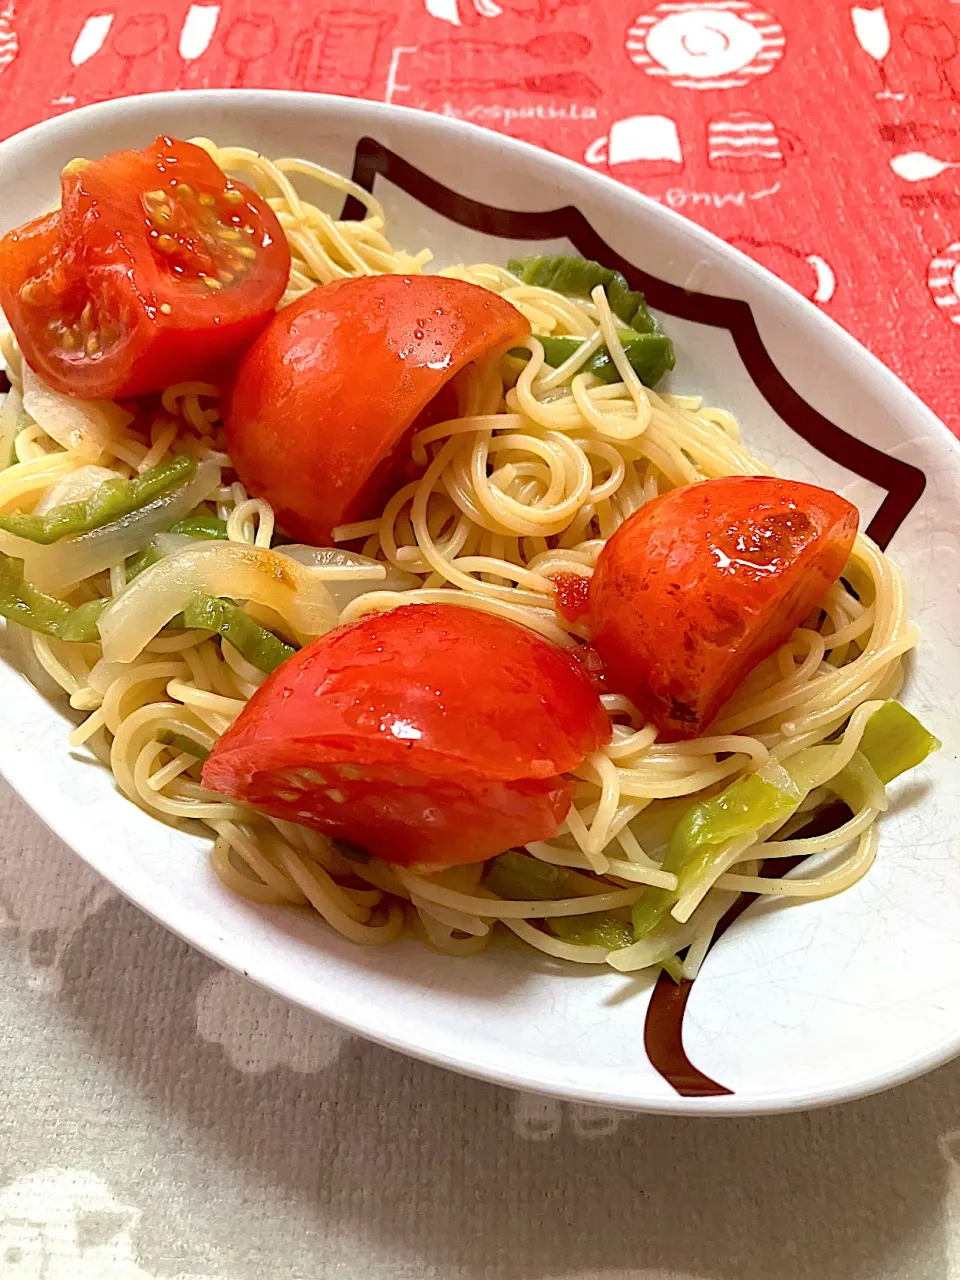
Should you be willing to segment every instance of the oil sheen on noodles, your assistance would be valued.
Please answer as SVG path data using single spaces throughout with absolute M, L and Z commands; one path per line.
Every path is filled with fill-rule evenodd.
M 813 898 L 841 892 L 866 873 L 874 857 L 882 795 L 871 798 L 836 834 L 790 841 L 804 814 L 776 833 L 777 844 L 737 841 L 709 890 L 649 937 L 617 952 L 568 942 L 537 927 L 539 920 L 601 911 L 628 913 L 647 885 L 676 889 L 676 877 L 659 866 L 668 832 L 691 802 L 771 760 L 781 762 L 843 730 L 835 753 L 838 772 L 852 756 L 871 710 L 901 688 L 901 657 L 917 640 L 906 614 L 901 575 L 869 539 L 859 536 L 845 577 L 830 590 L 823 619 L 799 628 L 777 654 L 758 667 L 721 713 L 709 736 L 666 746 L 621 695 L 603 697 L 614 724 L 611 744 L 583 762 L 567 824 L 555 839 L 528 847 L 531 857 L 571 870 L 572 896 L 553 901 L 505 901 L 483 888 L 479 864 L 427 875 L 377 862 L 356 863 L 315 831 L 264 817 L 202 789 L 197 758 L 168 743 L 179 734 L 210 748 L 265 677 L 228 643 L 199 630 L 165 633 L 140 601 L 135 651 L 116 654 L 98 644 L 68 644 L 10 626 L 11 641 L 31 678 L 45 691 L 62 690 L 85 719 L 70 737 L 111 767 L 122 793 L 160 820 L 192 819 L 213 833 L 213 865 L 225 886 L 259 903 L 307 905 L 357 944 L 388 944 L 408 926 L 426 943 L 451 955 L 482 951 L 498 922 L 534 948 L 568 961 L 640 970 L 688 947 L 683 973 L 694 977 L 720 917 L 739 891 Z M 694 398 L 659 394 L 642 386 L 623 352 L 603 289 L 582 302 L 522 283 L 499 265 L 446 267 L 445 272 L 500 293 L 522 310 L 536 332 L 581 335 L 587 340 L 561 369 L 549 368 L 539 341 L 529 338 L 530 361 L 474 366 L 458 381 L 460 417 L 421 430 L 412 446 L 423 475 L 394 494 L 379 517 L 335 531 L 339 543 L 363 538 L 363 557 L 346 554 L 303 565 L 296 592 L 270 590 L 274 516 L 269 504 L 219 480 L 226 465 L 217 386 L 192 382 L 170 387 L 144 441 L 117 406 L 103 405 L 77 425 L 38 409 L 39 422 L 23 411 L 38 400 L 8 333 L 3 345 L 13 386 L 0 420 L 4 433 L 21 414 L 14 464 L 0 474 L 0 510 L 12 510 L 31 497 L 48 506 L 77 495 L 91 466 L 129 477 L 179 451 L 199 460 L 193 510 L 227 519 L 229 541 L 205 544 L 192 567 L 195 588 L 247 600 L 250 613 L 304 642 L 340 623 L 411 601 L 454 602 L 517 621 L 562 647 L 590 637 L 555 611 L 552 573 L 590 574 L 606 538 L 644 502 L 675 486 L 730 474 L 771 473 L 742 443 L 733 417 Z M 284 303 L 337 278 L 387 272 L 418 273 L 432 257 L 427 249 L 413 255 L 391 247 L 378 201 L 346 179 L 304 159 L 268 160 L 252 151 L 199 140 L 224 170 L 247 180 L 271 201 L 290 243 L 294 262 Z M 70 603 L 126 591 L 123 547 L 106 567 L 95 558 L 65 570 L 45 555 L 41 568 L 67 583 Z M 778 881 L 758 877 L 759 862 L 769 854 L 830 855 L 829 866 Z M 306 197 L 322 187 L 354 195 L 367 209 L 360 221 L 338 222 Z M 605 343 L 623 380 L 607 386 L 577 369 Z

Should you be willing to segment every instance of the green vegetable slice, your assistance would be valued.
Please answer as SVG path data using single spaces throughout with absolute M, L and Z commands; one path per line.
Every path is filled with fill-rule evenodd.
M 57 598 L 47 595 L 25 581 L 22 560 L 0 553 L 0 616 L 34 631 L 66 641 L 81 642 L 97 642 L 100 638 L 98 627 L 99 617 L 110 601 L 106 599 L 91 601 L 78 606 L 72 606 Z
M 632 330 L 619 330 L 619 335 L 627 359 L 644 385 L 654 387 L 676 363 L 672 341 L 662 332 L 638 333 Z M 585 339 L 569 335 L 556 336 L 535 334 L 543 346 L 546 362 L 556 369 L 575 353 Z M 578 371 L 592 374 L 607 385 L 621 381 L 621 375 L 605 345 L 585 361 Z M 509 355 L 526 360 L 529 354 L 526 348 L 514 348 Z
M 693 804 L 674 829 L 662 867 L 678 875 L 677 892 L 650 888 L 632 911 L 636 939 L 648 935 L 678 898 L 691 890 L 702 877 L 712 876 L 718 852 L 731 840 L 787 820 L 814 786 L 825 759 L 836 748 L 829 744 L 819 744 L 799 753 L 786 767 L 766 765 L 756 773 L 737 779 L 714 798 Z M 917 765 L 941 745 L 903 705 L 888 700 L 867 721 L 857 754 L 845 768 L 824 783 L 852 808 L 858 807 L 870 785 L 885 784 Z
M 882 783 L 887 784 L 903 773 L 919 765 L 932 753 L 941 748 L 942 743 L 933 735 L 899 702 L 891 700 L 887 702 L 872 715 L 865 727 L 858 750 L 867 760 Z
M 209 756 L 209 750 L 193 739 L 185 735 L 169 730 L 161 730 L 156 737 L 159 742 L 179 752 L 191 754 L 201 761 L 205 761 Z
M 196 460 L 181 454 L 130 480 L 119 479 L 104 481 L 88 499 L 63 504 L 42 515 L 16 513 L 0 517 L 0 529 L 38 544 L 49 545 L 67 537 L 88 533 L 144 507 L 168 490 L 190 479 L 196 471 Z
M 612 270 L 593 260 L 567 255 L 537 255 L 508 261 L 507 269 L 526 284 L 551 289 L 562 294 L 580 297 L 589 297 L 593 289 L 599 286 L 603 286 L 612 312 L 630 328 L 640 333 L 655 333 L 658 327 L 648 308 L 643 294 L 630 288 L 622 273 Z
M 777 766 L 775 780 L 766 778 L 757 773 L 738 778 L 714 798 L 694 804 L 674 828 L 663 863 L 663 869 L 679 876 L 677 891 L 650 888 L 632 910 L 635 939 L 643 938 L 652 930 L 681 894 L 703 875 L 709 873 L 718 849 L 737 837 L 748 835 L 777 820 L 786 820 L 801 802 L 803 795 L 782 767 Z
M 260 670 L 270 673 L 295 653 L 295 649 L 258 624 L 233 601 L 197 593 L 185 607 L 182 614 L 183 626 L 187 629 L 196 628 L 218 633 L 235 647 L 245 659 Z
M 579 916 L 549 918 L 547 922 L 550 931 L 562 940 L 576 945 L 595 946 L 607 950 L 617 950 L 631 945 L 635 939 L 630 924 L 607 912 L 597 912 Z
M 227 540 L 227 522 L 219 517 L 207 515 L 198 515 L 188 517 L 178 522 L 171 527 L 169 533 L 179 534 L 205 540 Z
M 489 861 L 484 877 L 484 886 L 499 897 L 507 900 L 530 901 L 543 901 L 581 896 L 581 890 L 576 879 L 564 869 L 514 851 L 509 851 Z

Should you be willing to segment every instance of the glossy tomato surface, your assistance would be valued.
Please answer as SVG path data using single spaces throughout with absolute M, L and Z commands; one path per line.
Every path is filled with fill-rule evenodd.
M 858 510 L 839 495 L 808 484 L 763 477 L 738 476 L 711 480 L 670 491 L 643 506 L 613 534 L 599 557 L 589 592 L 594 646 L 604 662 L 608 686 L 626 694 L 660 730 L 663 741 L 691 738 L 703 732 L 752 667 L 777 649 L 814 608 L 844 569 L 858 528 Z
M 510 346 L 529 332 L 529 324 L 514 306 L 479 286 L 438 276 L 383 275 L 342 280 L 317 289 L 280 312 L 243 358 L 227 413 L 227 444 L 239 476 L 249 491 L 272 502 L 281 525 L 295 538 L 323 545 L 336 525 L 376 515 L 384 499 L 396 487 L 409 453 L 409 437 L 415 424 L 454 375 L 474 360 Z M 456 401 L 450 401 L 445 413 L 456 416 Z
M 562 777 L 610 737 L 609 722 L 587 675 L 558 648 L 518 625 L 464 606 L 407 605 L 338 629 L 303 649 L 270 676 L 203 766 L 204 784 L 272 815 L 303 824 L 359 846 L 384 859 L 403 864 L 473 862 L 555 834 L 570 805 L 570 783 Z
M 160 390 L 177 381 L 220 376 L 226 363 L 253 339 L 273 312 L 286 286 L 291 255 L 282 229 L 268 204 L 244 184 L 228 180 L 206 152 L 192 144 L 159 137 L 150 148 L 114 153 L 94 162 L 76 161 L 62 172 L 62 209 L 7 234 L 0 241 L 0 302 L 28 362 L 53 388 L 81 398 L 122 397 Z

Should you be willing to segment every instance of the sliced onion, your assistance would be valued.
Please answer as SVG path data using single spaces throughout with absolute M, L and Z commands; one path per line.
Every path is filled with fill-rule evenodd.
M 56 506 L 75 501 L 83 501 L 91 497 L 104 481 L 124 478 L 118 472 L 97 465 L 87 464 L 66 476 L 48 489 L 33 508 L 33 514 L 42 515 L 48 513 Z
M 25 578 L 41 590 L 53 594 L 60 594 L 93 575 L 120 563 L 148 545 L 155 536 L 189 514 L 197 505 L 211 496 L 221 483 L 221 472 L 218 464 L 205 459 L 190 480 L 156 499 L 145 507 L 93 531 L 46 546 L 0 531 L 0 550 L 24 560 Z
M 58 392 L 47 386 L 25 362 L 22 366 L 23 406 L 28 415 L 58 444 L 89 462 L 99 462 L 104 453 L 111 454 L 113 445 L 133 420 L 133 416 L 114 402 L 101 400 L 78 400 Z
M 23 412 L 22 397 L 20 391 L 12 384 L 10 391 L 4 396 L 0 416 L 0 468 L 10 465 L 15 460 L 14 451 L 15 440 L 22 424 Z
M 168 556 L 197 545 L 198 539 L 182 533 L 161 532 L 154 540 L 155 546 L 162 556 Z
M 310 546 L 305 544 L 293 544 L 274 548 L 278 553 L 291 558 L 303 565 L 320 570 L 333 570 L 337 572 L 323 575 L 336 607 L 341 611 L 355 599 L 368 591 L 370 582 L 378 582 L 377 590 L 404 591 L 419 587 L 422 581 L 416 576 L 357 553 L 339 548 Z M 341 572 L 347 568 L 361 571 L 347 575 Z
M 276 611 L 300 637 L 315 638 L 337 624 L 338 611 L 330 596 L 323 571 L 306 568 L 290 557 L 279 556 L 276 552 L 239 543 L 209 542 L 179 551 L 144 571 L 107 608 L 99 620 L 105 662 L 131 662 L 170 620 L 182 610 L 195 592 L 249 601 Z

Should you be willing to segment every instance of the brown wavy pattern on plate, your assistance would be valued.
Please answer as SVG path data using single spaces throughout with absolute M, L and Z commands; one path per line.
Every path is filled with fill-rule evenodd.
M 357 145 L 352 177 L 359 186 L 372 193 L 376 179 L 382 177 L 428 208 L 456 224 L 499 238 L 534 242 L 566 239 L 583 255 L 622 272 L 632 288 L 642 290 L 651 306 L 667 315 L 730 331 L 744 366 L 761 394 L 790 429 L 827 457 L 884 490 L 886 495 L 866 531 L 884 549 L 924 492 L 926 477 L 921 470 L 852 436 L 817 411 L 783 378 L 767 351 L 748 302 L 688 290 L 662 280 L 627 261 L 607 244 L 580 211 L 571 205 L 543 211 L 509 210 L 479 202 L 446 186 L 371 137 L 363 137 Z M 662 972 L 652 992 L 645 1024 L 645 1046 L 652 1065 L 681 1097 L 727 1096 L 734 1091 L 706 1076 L 688 1060 L 683 1045 L 683 1022 L 692 982 L 677 984 Z M 798 834 L 811 835 L 834 829 L 838 821 L 838 805 L 829 805 Z M 758 896 L 744 894 L 734 903 L 719 924 L 713 945 Z M 774 858 L 763 863 L 762 876 L 781 876 L 800 860 Z M 348 197 L 341 216 L 348 219 L 363 218 L 365 210 L 360 200 Z

